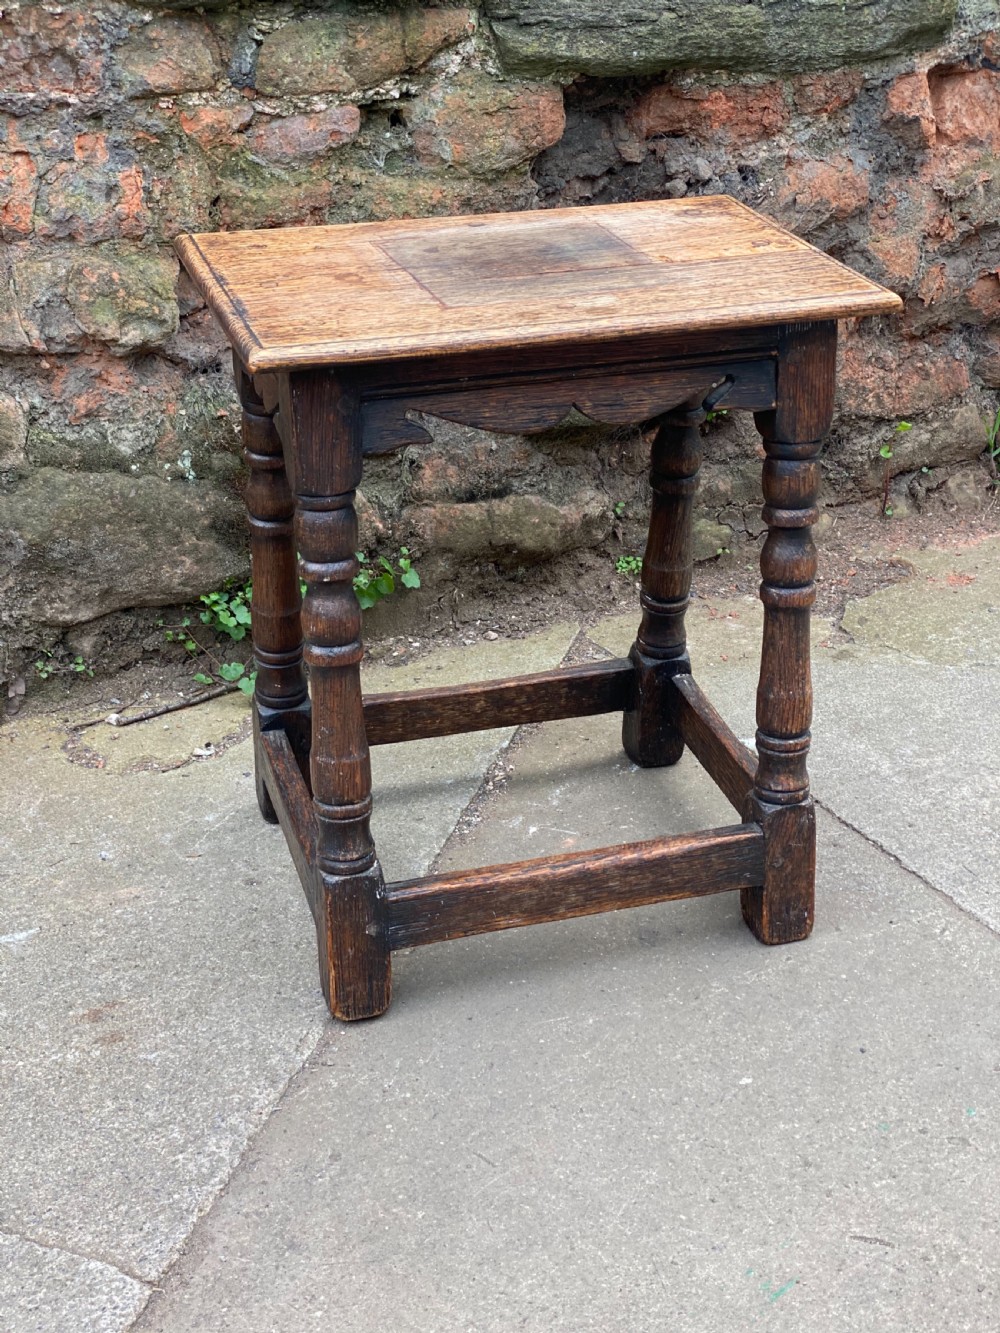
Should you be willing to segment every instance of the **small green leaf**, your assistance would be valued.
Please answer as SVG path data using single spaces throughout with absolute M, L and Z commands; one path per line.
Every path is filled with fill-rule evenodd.
M 184 642 L 185 649 L 190 653 L 194 654 L 198 652 L 198 645 L 193 639 L 186 639 Z
M 228 682 L 234 682 L 239 680 L 245 673 L 245 667 L 243 663 L 235 662 L 225 663 L 220 665 L 218 673 L 221 678 Z
M 404 569 L 401 575 L 401 582 L 403 586 L 409 589 L 419 588 L 421 585 L 420 576 L 416 571 L 409 567 Z
M 900 421 L 895 428 L 897 432 L 902 433 L 908 432 L 913 428 L 911 423 L 904 421 Z
M 890 444 L 887 443 L 882 445 L 879 451 L 880 456 L 884 459 L 891 459 L 893 456 L 893 450 Z
M 254 683 L 252 679 L 248 677 L 243 677 L 237 683 L 239 689 L 247 696 L 252 696 L 254 689 Z

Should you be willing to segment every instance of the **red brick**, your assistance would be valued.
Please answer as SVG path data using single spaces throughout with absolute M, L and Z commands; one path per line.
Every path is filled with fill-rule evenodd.
M 252 151 L 269 160 L 277 162 L 291 162 L 319 157 L 331 149 L 349 142 L 355 138 L 360 128 L 360 111 L 355 105 L 347 105 L 316 113 L 291 116 L 273 120 L 255 127 L 247 135 L 248 144 Z
M 32 95 L 44 100 L 51 96 L 63 101 L 68 94 L 86 98 L 99 90 L 104 68 L 103 41 L 97 19 L 80 8 L 55 12 L 35 4 L 7 9 L 0 19 L 0 85 L 5 91 Z
M 970 308 L 970 314 L 979 318 L 970 318 L 970 322 L 989 324 L 1000 323 L 1000 270 L 995 270 L 978 277 L 966 291 L 965 298 Z
M 205 150 L 235 144 L 237 132 L 246 128 L 253 116 L 252 108 L 244 103 L 233 107 L 201 107 L 179 113 L 179 122 L 184 133 Z
M 29 236 L 32 229 L 32 218 L 38 186 L 38 174 L 34 161 L 28 153 L 0 153 L 0 238 L 7 242 Z
M 896 341 L 867 333 L 862 337 L 848 325 L 841 341 L 839 377 L 839 401 L 841 410 L 850 415 L 903 419 L 941 405 L 963 393 L 970 385 L 968 366 L 945 346 L 937 346 L 927 340 Z
M 935 116 L 926 72 L 916 71 L 901 76 L 894 81 L 887 94 L 884 122 L 897 137 L 911 148 L 923 148 L 932 145 L 935 140 Z
M 860 168 L 845 154 L 835 154 L 828 160 L 807 159 L 789 160 L 786 169 L 786 180 L 778 192 L 778 208 L 794 229 L 809 232 L 831 220 L 842 221 L 865 208 L 869 201 L 869 176 L 867 170 Z
M 789 113 L 781 84 L 776 82 L 763 85 L 734 85 L 726 88 L 684 87 L 668 84 L 653 88 L 640 99 L 629 116 L 630 127 L 643 138 L 686 135 L 699 139 L 716 137 L 725 142 L 742 143 L 769 138 L 780 131 L 788 121 Z
M 135 29 L 117 52 L 117 61 L 126 89 L 131 95 L 164 94 L 206 90 L 214 85 L 221 72 L 208 29 L 203 22 L 189 19 L 163 19 Z
M 930 81 L 930 93 L 935 115 L 938 142 L 948 144 L 983 144 L 1000 151 L 1000 72 L 986 69 L 933 74 Z

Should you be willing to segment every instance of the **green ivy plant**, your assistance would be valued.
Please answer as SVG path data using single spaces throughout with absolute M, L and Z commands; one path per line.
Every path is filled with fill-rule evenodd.
M 891 459 L 894 453 L 892 441 L 886 441 L 881 447 L 879 451 L 879 456 L 886 460 Z M 912 423 L 905 421 L 900 421 L 895 425 L 894 430 L 897 434 L 906 433 L 912 429 Z
M 47 680 L 54 675 L 74 674 L 90 678 L 94 677 L 94 668 L 80 653 L 67 662 L 57 658 L 55 653 L 49 650 L 42 650 L 42 655 L 34 664 L 37 676 L 43 681 Z
M 421 583 L 419 575 L 413 567 L 408 547 L 400 547 L 395 563 L 385 556 L 378 556 L 372 561 L 362 552 L 356 553 L 360 568 L 352 583 L 359 604 L 363 610 L 369 609 L 395 592 L 397 575 L 402 588 L 417 589 Z
M 383 554 L 370 559 L 364 552 L 355 553 L 360 567 L 353 580 L 354 591 L 362 610 L 368 609 L 395 592 L 398 584 L 405 589 L 420 588 L 420 577 L 413 565 L 411 553 L 407 547 L 401 547 L 394 561 Z M 222 684 L 235 687 L 248 696 L 252 695 L 257 674 L 252 665 L 239 661 L 223 661 L 195 637 L 191 615 L 185 615 L 178 624 L 164 627 L 163 621 L 156 622 L 163 628 L 166 642 L 179 642 L 191 657 L 207 660 L 205 668 L 196 672 L 193 678 L 197 683 L 207 686 Z M 230 579 L 221 589 L 200 596 L 199 620 L 217 635 L 235 642 L 246 639 L 251 623 L 252 583 Z M 44 680 L 52 670 L 44 660 L 35 666 Z M 305 595 L 306 584 L 300 580 L 300 592 Z M 73 670 L 88 669 L 74 664 Z
M 987 442 L 986 453 L 992 474 L 993 486 L 1000 486 L 1000 408 L 998 408 L 993 418 L 983 419 Z

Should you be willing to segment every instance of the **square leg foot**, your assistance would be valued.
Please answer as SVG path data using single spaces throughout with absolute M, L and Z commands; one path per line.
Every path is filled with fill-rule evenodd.
M 319 892 L 317 926 L 321 983 L 331 1014 L 344 1022 L 378 1017 L 388 1008 L 391 998 L 391 957 L 385 918 L 385 883 L 378 861 L 370 869 L 357 875 L 339 876 L 317 871 Z
M 676 696 L 671 683 L 676 674 L 690 672 L 690 661 L 685 657 L 663 661 L 647 657 L 634 644 L 629 656 L 634 668 L 634 697 L 631 707 L 623 714 L 622 741 L 624 750 L 633 763 L 645 768 L 672 766 L 678 762 L 684 750 L 684 741 L 679 729 Z
M 764 834 L 764 884 L 759 887 L 741 889 L 741 907 L 744 920 L 757 939 L 768 945 L 791 943 L 807 938 L 813 928 L 815 887 L 815 815 L 812 800 L 792 806 L 779 807 L 765 804 L 751 795 L 745 814 L 746 820 L 761 824 Z

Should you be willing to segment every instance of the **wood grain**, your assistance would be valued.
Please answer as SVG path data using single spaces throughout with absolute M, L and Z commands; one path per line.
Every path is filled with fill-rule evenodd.
M 592 715 L 623 710 L 631 694 L 633 665 L 625 659 L 617 659 L 503 680 L 406 692 L 374 694 L 364 699 L 364 719 L 369 745 L 376 745 L 560 719 Z
M 406 444 L 426 442 L 430 434 L 408 419 L 406 413 L 415 412 L 484 430 L 535 433 L 557 427 L 574 411 L 598 423 L 620 425 L 650 421 L 694 395 L 700 402 L 714 386 L 728 379 L 733 384 L 726 397 L 727 407 L 764 411 L 775 402 L 775 362 L 759 360 L 673 367 L 665 364 L 609 370 L 589 375 L 536 376 L 491 387 L 487 384 L 444 392 L 403 395 L 362 403 L 364 453 L 377 455 Z
M 288 738 L 281 729 L 259 734 L 258 751 L 263 777 L 314 918 L 318 921 L 320 912 L 316 870 L 318 836 L 316 819 L 311 796 Z
M 705 386 L 694 400 L 665 414 L 652 445 L 650 480 L 652 504 L 640 580 L 641 623 L 629 656 L 636 670 L 634 699 L 623 717 L 622 746 L 633 762 L 643 767 L 669 766 L 679 761 L 684 744 L 676 722 L 676 696 L 669 686 L 673 674 L 690 671 L 684 624 L 693 570 L 693 505 L 701 459 L 700 427 L 707 414 L 701 405 L 706 392 Z
M 707 895 L 755 885 L 763 878 L 763 834 L 755 824 L 747 824 L 625 845 L 395 883 L 387 887 L 390 947 L 397 948 L 670 900 Z
M 608 206 L 454 218 L 182 236 L 176 242 L 179 256 L 251 372 L 441 354 L 493 347 L 603 341 L 638 333 L 708 330 L 886 313 L 901 308 L 901 300 L 724 195 Z
M 671 686 L 678 696 L 675 712 L 679 729 L 684 741 L 731 804 L 742 814 L 752 787 L 757 767 L 757 759 L 751 750 L 739 741 L 690 675 L 678 674 L 671 678 Z

